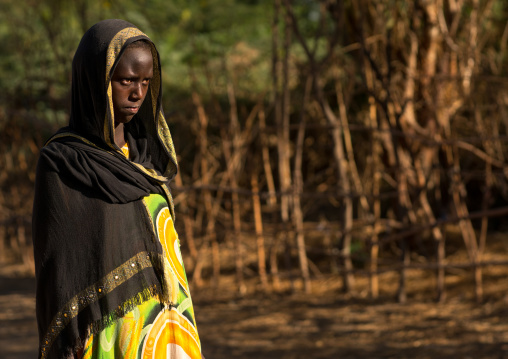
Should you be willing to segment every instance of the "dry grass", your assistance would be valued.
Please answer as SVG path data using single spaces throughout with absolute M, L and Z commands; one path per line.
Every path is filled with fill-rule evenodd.
M 313 281 L 313 294 L 305 295 L 300 292 L 293 294 L 289 280 L 282 281 L 282 293 L 261 294 L 257 277 L 248 278 L 248 294 L 242 298 L 236 295 L 233 274 L 223 276 L 218 289 L 209 285 L 193 290 L 196 313 L 204 354 L 208 358 L 423 358 L 508 358 L 508 322 L 504 319 L 508 313 L 508 267 L 492 266 L 484 269 L 485 301 L 479 305 L 475 303 L 472 273 L 466 269 L 447 270 L 447 300 L 441 304 L 435 303 L 435 280 L 431 271 L 410 270 L 408 274 L 408 303 L 402 305 L 395 302 L 398 278 L 395 272 L 384 272 L 380 278 L 381 290 L 379 300 L 369 300 L 367 291 L 368 279 L 358 275 L 354 295 L 347 296 L 341 293 L 341 281 L 335 276 L 327 275 Z M 0 357 L 6 359 L 21 359 L 36 357 L 37 333 L 34 310 L 34 280 L 25 266 L 11 265 L 0 266 Z M 485 260 L 507 260 L 508 256 L 504 234 L 490 236 Z M 457 250 L 447 258 L 449 262 L 457 263 L 468 262 L 465 251 Z M 300 289 L 301 283 L 295 281 L 294 286 Z

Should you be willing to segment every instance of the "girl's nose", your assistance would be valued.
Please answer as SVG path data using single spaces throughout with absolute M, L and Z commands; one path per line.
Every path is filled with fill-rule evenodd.
M 134 87 L 131 93 L 131 97 L 134 99 L 138 100 L 142 98 L 143 96 L 143 91 L 142 84 L 140 83 L 136 83 L 135 82 Z

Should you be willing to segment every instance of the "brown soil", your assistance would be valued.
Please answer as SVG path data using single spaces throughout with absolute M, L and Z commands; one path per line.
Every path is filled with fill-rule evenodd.
M 0 358 L 5 359 L 14 359 L 37 358 L 37 345 L 38 341 L 37 326 L 35 316 L 35 280 L 32 276 L 28 275 L 24 266 L 18 265 L 5 265 L 0 267 Z
M 308 296 L 301 294 L 290 294 L 289 283 L 284 283 L 283 293 L 267 295 L 253 289 L 244 298 L 236 297 L 231 277 L 221 278 L 220 290 L 213 290 L 211 285 L 193 289 L 196 315 L 204 353 L 207 359 L 220 358 L 477 358 L 508 358 L 508 280 L 508 267 L 492 266 L 484 269 L 485 299 L 480 305 L 475 302 L 471 271 L 462 268 L 447 272 L 447 301 L 441 305 L 433 302 L 435 281 L 432 273 L 419 270 L 409 271 L 407 304 L 396 304 L 397 275 L 392 272 L 381 275 L 381 298 L 375 301 L 367 299 L 367 279 L 359 276 L 356 283 L 357 293 L 349 297 L 340 293 L 341 282 L 337 277 L 321 277 L 313 281 L 313 294 Z M 34 279 L 27 274 L 23 266 L 3 265 L 0 269 L 0 359 L 36 358 L 37 333 L 34 309 Z M 508 259 L 505 250 L 491 248 L 485 260 Z M 448 259 L 463 262 L 467 258 L 459 251 Z M 251 278 L 249 288 L 256 288 L 256 278 Z
M 397 304 L 392 296 L 375 301 L 359 298 L 347 298 L 330 289 L 336 287 L 333 279 L 316 281 L 314 286 L 317 293 L 310 296 L 298 295 L 257 295 L 246 299 L 222 298 L 214 300 L 211 290 L 201 290 L 196 297 L 196 313 L 205 355 L 209 358 L 424 358 L 508 358 L 508 300 L 503 299 L 491 300 L 479 305 L 467 295 L 454 297 L 443 304 L 438 304 L 431 300 L 410 299 L 407 304 Z

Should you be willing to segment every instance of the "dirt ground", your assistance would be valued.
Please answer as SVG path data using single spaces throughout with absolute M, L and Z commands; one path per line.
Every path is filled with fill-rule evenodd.
M 506 280 L 508 268 L 497 266 L 484 271 L 485 301 L 481 304 L 475 304 L 471 276 L 467 270 L 457 270 L 447 274 L 448 299 L 443 305 L 433 302 L 433 276 L 429 273 L 415 270 L 410 273 L 407 304 L 398 304 L 395 300 L 397 276 L 386 272 L 381 279 L 383 285 L 380 299 L 373 301 L 368 299 L 365 291 L 358 290 L 354 297 L 347 297 L 340 293 L 340 281 L 335 277 L 322 277 L 313 281 L 313 294 L 308 296 L 301 294 L 270 294 L 251 293 L 245 298 L 237 297 L 228 278 L 221 282 L 220 291 L 213 291 L 210 286 L 193 290 L 197 321 L 204 353 L 207 359 L 220 358 L 454 358 L 508 358 L 508 284 Z M 0 358 L 7 359 L 36 358 L 37 333 L 34 309 L 34 279 L 27 275 L 22 266 L 0 265 Z M 366 278 L 357 278 L 357 288 L 366 287 Z M 492 259 L 506 258 L 504 253 L 497 253 Z

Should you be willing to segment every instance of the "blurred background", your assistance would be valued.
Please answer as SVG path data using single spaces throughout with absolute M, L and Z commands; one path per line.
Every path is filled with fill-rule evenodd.
M 128 0 L 120 1 L 0 0 L 0 324 L 0 353 L 3 358 L 34 358 L 37 346 L 34 306 L 33 252 L 31 242 L 31 216 L 35 168 L 40 148 L 52 133 L 69 122 L 71 62 L 81 36 L 91 25 L 106 18 L 122 18 L 135 24 L 153 40 L 160 53 L 163 71 L 163 104 L 179 158 L 180 172 L 172 185 L 177 213 L 176 223 L 195 300 L 198 325 L 206 358 L 355 358 L 508 357 L 508 327 L 500 318 L 507 314 L 508 234 L 508 6 L 507 0 Z

